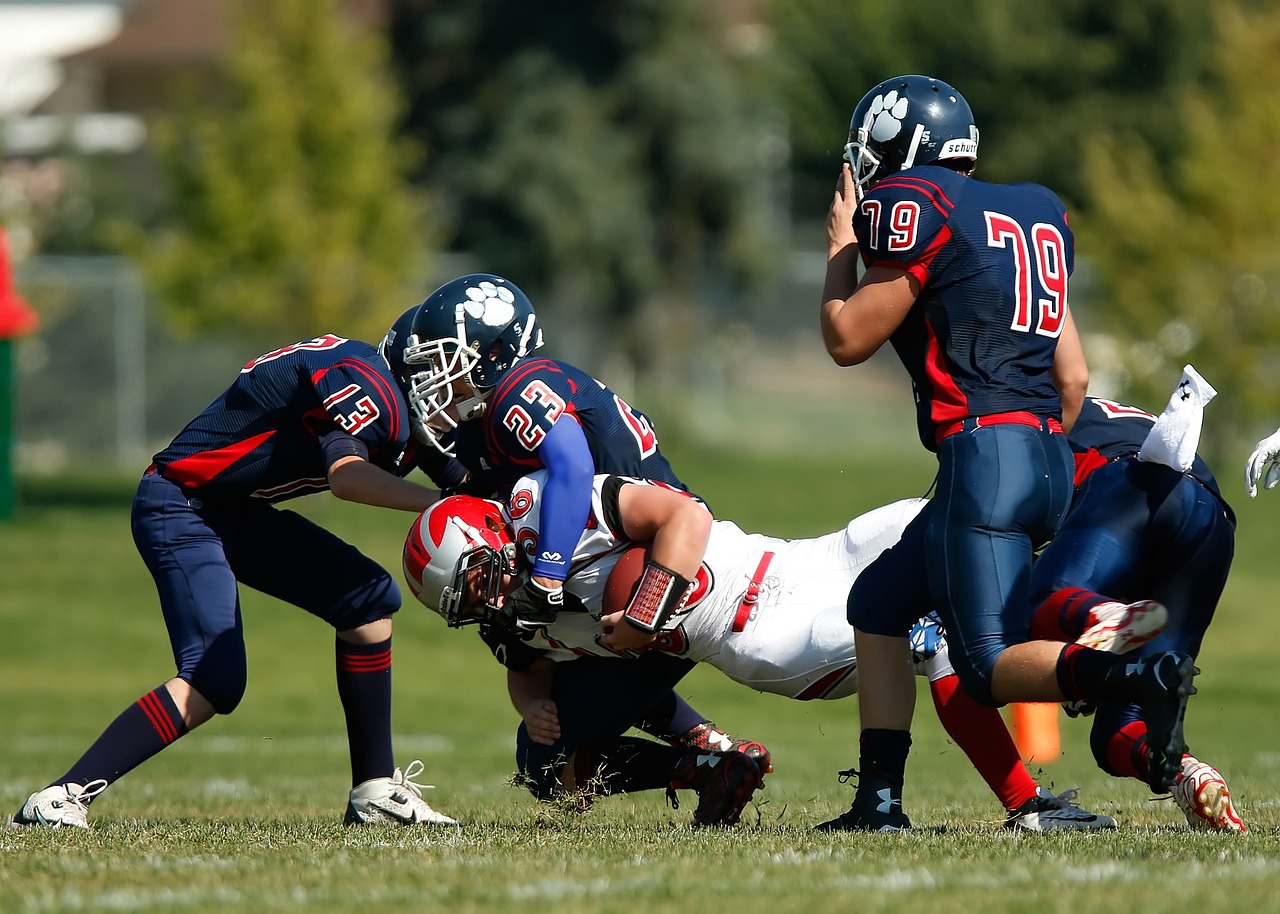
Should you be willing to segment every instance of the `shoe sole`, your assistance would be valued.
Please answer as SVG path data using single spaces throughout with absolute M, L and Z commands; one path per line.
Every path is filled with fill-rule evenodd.
M 1210 780 L 1203 784 L 1192 798 L 1193 811 L 1183 810 L 1190 826 L 1197 829 L 1221 831 L 1246 832 L 1247 828 L 1234 812 L 1228 787 L 1223 780 Z
M 1194 664 L 1194 659 L 1188 655 L 1182 658 L 1177 667 L 1178 684 L 1175 690 L 1176 702 L 1161 701 L 1153 706 L 1144 701 L 1142 708 L 1148 727 L 1149 765 L 1148 785 L 1158 794 L 1171 793 L 1181 772 L 1181 760 L 1186 751 L 1183 729 L 1187 700 L 1198 691 L 1192 681 L 1199 671 Z
M 1110 817 L 1094 817 L 1095 821 L 1089 822 L 1079 819 L 1067 819 L 1053 818 L 1043 814 L 1034 813 L 1008 823 L 1003 827 L 1016 831 L 1045 832 L 1059 830 L 1114 830 L 1117 826 L 1115 820 Z
M 1076 642 L 1084 647 L 1116 654 L 1124 654 L 1145 644 L 1162 632 L 1168 621 L 1168 611 L 1164 605 L 1154 601 L 1143 601 L 1130 607 L 1130 612 L 1115 625 L 1102 628 L 1098 632 L 1085 634 Z

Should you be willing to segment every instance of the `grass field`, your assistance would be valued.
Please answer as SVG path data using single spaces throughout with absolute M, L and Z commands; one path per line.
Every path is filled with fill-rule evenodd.
M 395 732 L 399 763 L 424 759 L 431 804 L 464 822 L 460 831 L 343 830 L 340 820 L 348 784 L 345 739 L 333 675 L 332 634 L 305 614 L 247 591 L 243 595 L 250 664 L 249 693 L 237 713 L 214 721 L 119 782 L 93 808 L 91 831 L 0 830 L 0 911 L 298 911 L 519 910 L 540 905 L 562 912 L 728 909 L 752 911 L 1002 911 L 1275 910 L 1280 896 L 1280 686 L 1272 671 L 1280 621 L 1273 609 L 1279 588 L 1280 492 L 1248 502 L 1231 466 L 1221 473 L 1241 515 L 1237 565 L 1201 657 L 1200 693 L 1189 706 L 1188 733 L 1193 750 L 1225 771 L 1253 833 L 1243 837 L 1190 832 L 1172 801 L 1154 801 L 1140 784 L 1109 779 L 1094 767 L 1082 722 L 1062 719 L 1063 756 L 1035 773 L 1056 790 L 1080 785 L 1085 805 L 1116 816 L 1123 826 L 1113 834 L 1017 835 L 1001 831 L 999 806 L 922 702 L 908 772 L 907 808 L 919 828 L 900 836 L 816 835 L 808 827 L 846 808 L 853 792 L 834 775 L 856 762 L 857 713 L 853 702 L 801 704 L 744 690 L 709 669 L 694 671 L 681 688 L 694 704 L 730 730 L 766 741 L 777 769 L 735 830 L 704 832 L 688 828 L 694 796 L 674 812 L 658 793 L 606 800 L 585 816 L 539 806 L 508 782 L 515 724 L 499 669 L 471 632 L 453 632 L 412 603 L 398 616 L 395 646 Z M 152 585 L 130 541 L 127 516 L 131 479 L 25 479 L 19 517 L 0 526 L 0 810 L 7 814 L 68 765 L 124 706 L 169 676 L 172 664 Z M 808 463 L 684 449 L 671 455 L 685 477 L 719 512 L 749 528 L 793 537 L 827 532 L 861 510 L 926 489 L 932 465 L 927 454 Z M 322 495 L 298 505 L 394 569 L 409 516 L 344 505 Z

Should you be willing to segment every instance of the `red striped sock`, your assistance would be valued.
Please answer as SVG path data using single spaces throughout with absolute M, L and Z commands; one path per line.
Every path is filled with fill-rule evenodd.
M 188 728 L 168 690 L 163 685 L 143 696 L 119 715 L 75 764 L 55 784 L 77 783 L 83 785 L 98 779 L 112 783 L 188 732 Z
M 1031 640 L 1047 640 L 1073 642 L 1083 634 L 1088 624 L 1089 613 L 1096 606 L 1110 601 L 1108 597 L 1080 588 L 1063 588 L 1049 595 L 1033 613 L 1030 634 Z
M 1117 776 L 1133 778 L 1145 782 L 1147 777 L 1149 750 L 1147 739 L 1147 728 L 1144 721 L 1136 719 L 1113 734 L 1109 740 L 1106 749 L 1106 757 L 1109 773 Z
M 391 739 L 391 638 L 375 644 L 356 644 L 335 638 L 336 679 L 347 727 L 353 786 L 374 778 L 392 776 L 394 767 Z

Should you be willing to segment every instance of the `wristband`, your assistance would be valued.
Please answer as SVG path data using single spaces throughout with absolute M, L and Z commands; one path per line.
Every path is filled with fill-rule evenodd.
M 661 630 L 666 622 L 684 603 L 694 582 L 651 560 L 646 565 L 624 614 L 624 619 L 635 628 L 651 633 Z

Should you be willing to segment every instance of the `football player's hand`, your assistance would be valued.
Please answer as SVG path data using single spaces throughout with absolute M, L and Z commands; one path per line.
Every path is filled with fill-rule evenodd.
M 523 719 L 530 737 L 536 743 L 544 745 L 554 745 L 561 735 L 557 706 L 554 701 L 547 699 L 538 699 L 531 702 L 524 710 Z
M 639 650 L 652 644 L 657 638 L 656 633 L 645 632 L 624 620 L 625 610 L 601 616 L 600 623 L 601 631 L 600 642 L 610 649 L 620 653 L 630 650 Z
M 562 586 L 550 587 L 545 586 L 536 579 L 530 578 L 505 598 L 503 607 L 512 617 L 517 628 L 526 631 L 543 627 L 554 622 L 558 612 L 564 608 L 565 593 Z
M 849 163 L 844 163 L 827 219 L 828 255 L 830 257 L 852 244 L 856 245 L 858 240 L 852 224 L 857 210 L 859 194 Z
M 1273 489 L 1280 481 L 1280 429 L 1278 431 L 1258 442 L 1246 464 L 1245 475 L 1246 486 L 1250 497 L 1256 497 L 1258 485 L 1261 480 L 1265 489 Z

